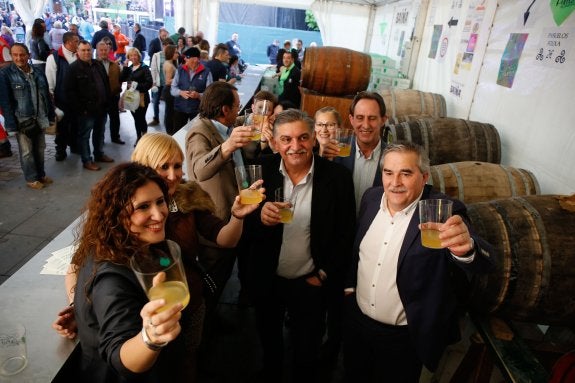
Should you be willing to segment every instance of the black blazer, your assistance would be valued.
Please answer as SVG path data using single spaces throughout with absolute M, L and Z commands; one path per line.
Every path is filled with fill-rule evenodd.
M 301 98 L 301 94 L 299 88 L 301 76 L 301 71 L 295 64 L 289 74 L 287 79 L 284 81 L 284 85 L 283 92 L 279 97 L 279 101 L 285 101 L 283 100 L 291 101 L 298 109 L 300 106 Z
M 396 281 L 400 297 L 406 313 L 409 331 L 419 357 L 428 369 L 435 370 L 446 346 L 459 340 L 460 336 L 457 319 L 456 306 L 456 286 L 451 274 L 456 270 L 462 269 L 467 273 L 477 273 L 492 271 L 494 248 L 475 234 L 469 224 L 465 204 L 454 199 L 453 214 L 462 216 L 468 227 L 475 244 L 475 257 L 473 262 L 467 264 L 454 260 L 447 249 L 429 249 L 422 246 L 419 227 L 419 211 L 417 207 L 409 224 L 399 255 Z M 367 189 L 362 199 L 358 223 L 358 228 L 353 251 L 353 265 L 346 287 L 355 287 L 357 280 L 357 266 L 359 259 L 359 246 L 368 229 L 379 210 L 383 191 L 382 187 Z M 450 197 L 432 191 L 430 186 L 426 185 L 421 199 Z
M 326 285 L 343 287 L 344 277 L 349 266 L 355 230 L 355 206 L 353 181 L 348 170 L 321 157 L 315 156 L 313 181 L 312 204 L 310 230 L 311 252 L 316 268 L 325 271 L 327 275 Z M 252 214 L 246 228 L 249 232 L 251 255 L 249 273 L 254 284 L 255 299 L 268 299 L 277 268 L 283 233 L 283 224 L 272 226 L 266 226 L 261 223 L 261 207 Z M 283 186 L 283 177 L 279 170 L 281 158 L 279 154 L 262 158 L 262 174 L 268 197 L 278 188 Z

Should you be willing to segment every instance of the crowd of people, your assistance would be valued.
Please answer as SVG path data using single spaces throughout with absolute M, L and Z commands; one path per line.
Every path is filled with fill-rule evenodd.
M 463 204 L 455 200 L 454 214 L 441 228 L 441 249 L 429 249 L 420 244 L 418 200 L 445 197 L 425 185 L 429 175 L 429 159 L 421 147 L 409 142 L 388 144 L 381 139 L 386 117 L 385 103 L 378 93 L 360 92 L 352 102 L 349 118 L 355 132 L 353 157 L 338 157 L 338 148 L 333 146 L 333 132 L 342 127 L 342 118 L 333 107 L 323 107 L 312 119 L 295 106 L 282 104 L 275 95 L 263 90 L 255 94 L 252 109 L 262 109 L 262 103 L 271 103 L 260 142 L 251 141 L 253 127 L 238 117 L 239 96 L 234 84 L 216 80 L 204 90 L 197 114 L 187 134 L 184 153 L 167 133 L 144 133 L 132 157 L 134 162 L 151 166 L 167 183 L 169 190 L 157 205 L 169 204 L 169 212 L 150 213 L 146 224 L 165 229 L 165 238 L 173 239 L 191 255 L 186 267 L 206 274 L 188 281 L 201 281 L 203 296 L 194 307 L 204 325 L 185 317 L 194 312 L 157 312 L 163 301 L 128 298 L 133 306 L 128 327 L 109 332 L 104 356 L 81 368 L 91 372 L 96 363 L 110 382 L 137 373 L 149 381 L 170 368 L 176 381 L 194 381 L 203 346 L 213 340 L 214 307 L 237 259 L 242 291 L 254 310 L 256 327 L 262 350 L 261 371 L 255 381 L 286 381 L 303 382 L 328 381 L 342 351 L 346 381 L 378 381 L 417 382 L 423 366 L 434 371 L 446 347 L 459 339 L 456 291 L 458 287 L 452 274 L 490 272 L 493 248 L 472 231 Z M 295 204 L 292 224 L 282 224 L 278 203 L 267 199 L 249 208 L 239 202 L 234 168 L 258 163 L 262 168 L 263 194 L 271 196 L 273 191 L 282 187 Z M 92 330 L 83 329 L 84 315 L 98 309 L 86 303 L 96 287 L 91 281 L 87 290 L 68 289 L 72 306 L 62 312 L 53 326 L 64 336 L 79 337 L 81 343 L 94 342 Z M 208 230 L 216 222 L 241 225 L 241 233 L 226 246 L 214 239 L 198 245 L 196 234 L 184 230 Z M 201 193 L 193 199 L 210 202 L 203 214 L 210 214 L 212 224 L 201 222 L 196 211 L 193 223 L 184 223 L 188 211 L 172 191 L 191 189 Z M 89 267 L 74 263 L 69 277 L 88 282 L 87 271 L 95 272 L 90 259 Z M 133 359 L 121 353 L 126 344 L 139 347 L 137 357 L 144 369 L 132 367 Z M 289 319 L 290 357 L 286 355 L 284 327 Z M 121 198 L 134 206 L 126 210 L 135 216 L 139 198 Z M 116 288 L 114 282 L 98 278 L 102 291 Z M 191 183 L 182 183 L 182 163 L 186 161 Z M 128 273 L 120 286 L 136 285 L 133 275 Z M 179 229 L 170 224 L 171 215 L 177 216 L 182 213 Z M 188 359 L 169 351 L 183 346 Z M 149 210 L 157 201 L 150 196 L 144 206 Z M 95 271 L 105 270 L 110 259 Z
M 254 125 L 244 117 L 236 83 L 241 76 L 241 67 L 231 76 L 229 62 L 242 56 L 237 34 L 212 48 L 211 60 L 202 60 L 202 53 L 211 50 L 201 33 L 189 37 L 181 27 L 172 37 L 164 27 L 148 45 L 135 23 L 132 41 L 107 20 L 101 20 L 90 41 L 70 28 L 58 38 L 49 38 L 44 18 L 35 20 L 30 46 L 15 42 L 10 48 L 12 62 L 0 71 L 0 101 L 7 130 L 16 133 L 25 179 L 31 189 L 41 189 L 54 181 L 44 173 L 44 129 L 59 115 L 55 160 L 64 162 L 69 152 L 80 154 L 85 170 L 100 170 L 99 162 L 115 162 L 103 152 L 106 118 L 110 118 L 110 140 L 122 146 L 118 117 L 124 106 L 132 112 L 137 139 L 131 162 L 112 167 L 93 188 L 76 241 L 78 246 L 66 277 L 66 289 L 70 305 L 59 313 L 52 327 L 64 337 L 79 338 L 82 355 L 75 375 L 88 382 L 170 381 L 197 382 L 198 359 L 214 337 L 215 307 L 237 261 L 242 303 L 253 307 L 262 360 L 257 382 L 307 382 L 328 381 L 341 353 L 347 382 L 418 382 L 423 366 L 435 371 L 446 346 L 458 340 L 457 282 L 452 275 L 490 272 L 493 248 L 472 231 L 463 203 L 454 200 L 453 216 L 439 227 L 441 247 L 433 250 L 420 244 L 418 201 L 446 197 L 425 185 L 429 177 L 429 157 L 421 147 L 409 142 L 386 143 L 382 130 L 387 120 L 385 102 L 379 93 L 363 91 L 355 95 L 347 117 L 328 105 L 318 110 L 312 118 L 300 110 L 301 40 L 293 50 L 289 41 L 275 53 L 280 91 L 279 97 L 263 89 L 254 95 L 251 110 L 264 111 L 261 139 L 253 141 Z M 139 252 L 154 256 L 154 247 L 163 246 L 168 239 L 180 247 L 190 292 L 190 303 L 165 309 L 165 299 L 149 300 L 129 266 L 132 257 Z M 250 186 L 264 199 L 256 204 L 241 204 L 235 174 L 238 166 L 261 165 L 262 178 Z M 350 157 L 342 157 L 333 137 L 343 126 L 343 118 L 348 118 L 354 132 Z M 293 222 L 281 223 L 280 206 L 273 196 L 279 188 L 293 202 Z M 147 126 L 160 125 L 160 103 L 165 102 L 164 132 L 147 133 Z M 190 123 L 183 149 L 171 135 Z M 151 123 L 144 119 L 150 103 L 154 111 Z M 286 347 L 284 327 L 289 326 L 290 349 Z M 133 104 L 125 95 L 128 89 L 138 96 Z M 189 180 L 183 180 L 183 162 L 187 165 Z

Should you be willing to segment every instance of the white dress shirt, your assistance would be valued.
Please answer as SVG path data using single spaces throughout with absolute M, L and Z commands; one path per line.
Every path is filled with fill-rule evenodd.
M 369 188 L 373 186 L 373 182 L 378 168 L 381 151 L 381 143 L 379 142 L 369 157 L 365 157 L 361 151 L 356 141 L 355 145 L 356 145 L 355 157 L 353 173 L 353 179 L 355 191 L 356 209 L 356 215 L 359 211 L 361 199 L 365 191 Z
M 306 176 L 297 185 L 293 185 L 281 160 L 279 172 L 284 175 L 284 194 L 287 196 L 296 196 L 292 222 L 288 224 L 284 224 L 282 242 L 278 264 L 276 272 L 279 276 L 290 279 L 298 278 L 312 272 L 315 268 L 311 253 L 310 238 L 311 240 L 310 230 L 312 197 L 313 187 L 313 177 L 314 161 L 312 164 Z
M 377 321 L 391 325 L 407 325 L 407 319 L 403 305 L 400 298 L 396 282 L 398 259 L 405 235 L 421 195 L 406 208 L 392 216 L 387 207 L 386 196 L 384 192 L 378 212 L 362 240 L 359 249 L 359 259 L 357 279 L 356 298 L 359 307 L 364 314 Z
M 45 72 L 47 79 L 50 93 L 54 94 L 55 89 L 56 85 L 57 73 L 57 65 L 54 58 L 54 54 L 50 54 L 46 61 L 46 65 Z M 62 44 L 62 51 L 66 60 L 70 64 L 76 61 L 77 57 L 76 53 L 72 52 L 67 49 Z

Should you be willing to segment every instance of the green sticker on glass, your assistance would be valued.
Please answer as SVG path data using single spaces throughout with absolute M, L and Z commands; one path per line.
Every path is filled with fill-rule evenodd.
M 551 0 L 550 5 L 553 15 L 554 20 L 559 27 L 570 15 L 575 9 L 575 1 L 555 0 Z
M 160 257 L 160 264 L 161 266 L 166 267 L 170 265 L 171 264 L 171 260 L 169 258 L 165 257 Z

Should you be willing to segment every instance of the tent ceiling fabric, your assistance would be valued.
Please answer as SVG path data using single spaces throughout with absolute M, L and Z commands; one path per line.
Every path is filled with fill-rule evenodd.
M 303 9 L 310 9 L 312 4 L 316 2 L 321 3 L 344 3 L 357 5 L 374 6 L 378 6 L 393 3 L 400 0 L 227 0 L 222 2 L 234 3 L 251 4 L 288 8 Z

